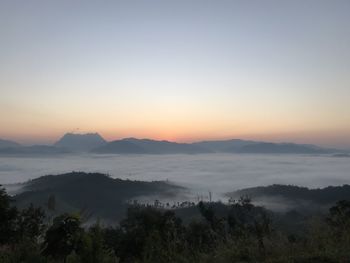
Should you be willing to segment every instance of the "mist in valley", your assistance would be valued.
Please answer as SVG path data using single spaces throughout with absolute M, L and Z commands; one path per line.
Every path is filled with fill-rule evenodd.
M 185 154 L 163 155 L 101 155 L 83 154 L 81 155 L 68 155 L 56 157 L 0 157 L 0 184 L 5 185 L 24 182 L 31 179 L 50 174 L 60 174 L 73 171 L 96 172 L 105 173 L 114 178 L 147 181 L 166 181 L 183 186 L 189 189 L 186 195 L 182 195 L 180 199 L 188 199 L 208 198 L 208 193 L 211 192 L 213 200 L 226 200 L 224 193 L 248 187 L 262 186 L 274 184 L 290 184 L 312 188 L 325 187 L 331 185 L 338 185 L 349 184 L 350 158 L 337 158 L 326 155 L 257 155 L 221 154 L 203 154 L 191 155 Z M 18 189 L 13 186 L 7 186 L 9 191 Z

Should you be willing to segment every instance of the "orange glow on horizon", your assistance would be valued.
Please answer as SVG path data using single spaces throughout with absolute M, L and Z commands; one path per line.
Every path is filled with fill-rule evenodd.
M 116 140 L 131 137 L 142 139 L 146 138 L 149 139 L 188 143 L 205 140 L 217 140 L 238 139 L 262 141 L 281 142 L 289 142 L 311 144 L 316 144 L 321 146 L 345 148 L 349 146 L 343 143 L 347 139 L 349 133 L 335 130 L 313 131 L 275 132 L 269 131 L 253 132 L 241 129 L 234 132 L 229 132 L 229 130 L 210 127 L 199 127 L 195 130 L 189 130 L 187 126 L 183 124 L 177 127 L 167 127 L 163 129 L 139 128 L 141 129 L 101 129 L 97 130 L 89 129 L 66 129 L 46 130 L 39 132 L 32 129 L 25 133 L 19 130 L 13 132 L 3 133 L 0 138 L 13 140 L 25 144 L 50 144 L 56 142 L 65 132 L 82 133 L 91 133 L 98 132 L 102 137 L 108 141 Z

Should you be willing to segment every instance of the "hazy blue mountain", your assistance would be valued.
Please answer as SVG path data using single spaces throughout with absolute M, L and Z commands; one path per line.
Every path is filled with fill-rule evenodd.
M 41 177 L 22 184 L 22 188 L 21 193 L 15 196 L 16 204 L 20 207 L 24 207 L 32 203 L 45 209 L 48 209 L 48 199 L 54 197 L 55 203 L 55 211 L 50 212 L 57 214 L 64 212 L 75 212 L 84 210 L 95 218 L 114 220 L 120 219 L 125 213 L 127 206 L 127 201 L 149 196 L 157 196 L 161 197 L 172 198 L 185 188 L 161 181 L 148 182 L 114 179 L 106 175 L 98 173 L 73 172 L 60 175 L 50 175 Z
M 302 153 L 306 154 L 321 153 L 325 153 L 336 152 L 336 150 L 326 149 L 318 147 L 313 145 L 309 145 L 289 143 L 279 143 L 263 142 L 244 140 L 236 139 L 231 140 L 213 141 L 205 141 L 193 143 L 193 145 L 197 145 L 209 149 L 214 152 L 239 153 L 280 153 L 278 154 L 287 153 Z
M 196 145 L 183 143 L 178 143 L 166 141 L 158 141 L 156 140 L 144 139 L 127 138 L 125 139 L 111 142 L 101 147 L 97 148 L 92 151 L 102 153 L 134 153 L 141 154 L 145 153 L 152 154 L 177 154 L 182 153 L 187 154 L 206 153 L 211 152 L 210 150 Z
M 108 143 L 100 147 L 93 149 L 92 152 L 99 153 L 103 153 L 128 154 L 144 154 L 149 153 L 146 149 L 140 146 L 128 141 L 124 140 L 117 140 Z
M 0 139 L 0 148 L 8 148 L 17 147 L 21 146 L 21 145 L 13 141 Z
M 211 152 L 211 151 L 207 149 L 193 144 L 181 143 L 172 142 L 164 140 L 160 141 L 155 140 L 145 139 L 126 138 L 125 141 L 131 142 L 142 147 L 148 151 L 148 152 L 157 153 L 204 153 Z
M 332 156 L 332 157 L 343 158 L 350 158 L 350 154 L 346 153 L 338 153 L 333 155 Z
M 232 153 L 233 152 L 240 153 L 276 153 L 281 154 L 285 153 L 296 154 L 312 154 L 329 153 L 329 151 L 328 150 L 311 145 L 305 145 L 289 143 L 274 143 L 260 142 L 262 143 L 258 143 L 246 145 L 238 149 L 236 148 L 232 148 Z M 227 151 L 231 150 L 229 147 Z
M 163 154 L 186 153 L 190 154 L 219 152 L 226 153 L 257 153 L 266 154 L 270 153 L 287 154 L 318 154 L 335 152 L 328 149 L 321 148 L 313 145 L 308 145 L 288 143 L 275 143 L 263 142 L 247 141 L 238 139 L 218 141 L 203 141 L 190 144 L 165 141 L 161 141 L 146 139 L 125 138 L 127 139 L 114 141 L 93 150 L 93 152 L 102 153 L 117 153 L 122 154 L 122 153 L 151 154 Z
M 0 154 L 46 154 L 76 152 L 89 152 L 111 154 L 187 154 L 210 153 L 235 153 L 286 154 L 310 154 L 333 153 L 345 153 L 347 152 L 334 149 L 326 149 L 311 145 L 288 143 L 280 143 L 262 142 L 236 139 L 228 140 L 203 141 L 192 143 L 179 143 L 167 141 L 162 141 L 147 139 L 126 138 L 121 140 L 116 140 L 111 142 L 107 142 L 97 133 L 79 134 L 67 133 L 52 146 L 34 146 L 24 147 L 14 142 L 2 140 L 0 140 Z
M 61 154 L 65 154 L 70 152 L 69 150 L 52 146 L 44 145 L 35 145 L 31 146 L 20 146 L 16 147 L 0 148 L 0 155 L 44 155 Z
M 101 146 L 106 144 L 106 142 L 98 133 L 76 134 L 71 133 L 67 133 L 55 143 L 54 146 L 63 148 L 68 149 L 71 151 L 80 152 L 87 152 L 93 149 Z
M 212 151 L 213 152 L 230 152 L 234 150 L 237 150 L 244 146 L 254 144 L 259 142 L 237 139 L 232 139 L 230 140 L 224 140 L 206 141 L 202 141 L 193 143 L 193 145 L 199 146 L 203 148 L 205 148 Z

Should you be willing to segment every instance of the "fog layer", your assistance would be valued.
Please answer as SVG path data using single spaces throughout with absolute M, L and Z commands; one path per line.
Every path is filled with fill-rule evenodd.
M 73 171 L 98 172 L 107 173 L 114 177 L 126 179 L 150 181 L 155 180 L 168 180 L 193 189 L 196 194 L 204 194 L 210 191 L 217 197 L 226 192 L 248 187 L 276 184 L 293 184 L 312 188 L 346 184 L 350 184 L 350 158 L 338 158 L 327 156 L 287 155 L 249 155 L 227 154 L 214 154 L 182 155 L 75 155 L 59 157 L 35 158 L 28 158 L 0 157 L 0 184 L 7 184 L 21 182 L 47 174 L 58 174 Z

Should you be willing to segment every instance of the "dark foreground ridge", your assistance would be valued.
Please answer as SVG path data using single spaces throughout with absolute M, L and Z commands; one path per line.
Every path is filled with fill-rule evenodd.
M 147 206 L 136 203 L 128 206 L 127 212 L 119 223 L 107 227 L 98 220 L 93 224 L 86 224 L 84 213 L 63 213 L 59 215 L 52 215 L 51 211 L 55 209 L 55 201 L 50 197 L 48 201 L 49 212 L 31 205 L 23 209 L 13 206 L 11 199 L 0 187 L 0 263 L 25 262 L 32 263 L 135 263 L 173 263 L 209 263 L 213 262 L 226 263 L 236 262 L 245 263 L 331 263 L 350 262 L 350 201 L 340 200 L 322 215 L 305 216 L 294 211 L 284 214 L 273 213 L 260 206 L 253 205 L 248 198 L 240 198 L 225 204 L 218 202 L 201 202 L 188 208 L 168 209 L 163 207 Z M 63 190 L 62 179 L 50 176 L 31 181 L 26 188 L 39 191 L 47 189 L 47 182 L 53 181 L 53 188 Z M 77 181 L 82 184 L 84 191 L 84 184 L 80 179 L 88 177 L 94 178 L 93 183 L 98 184 L 103 180 L 110 183 L 114 180 L 99 174 L 74 173 L 69 175 L 62 175 L 63 181 L 68 180 L 72 185 Z M 183 210 L 191 211 L 198 216 L 188 220 Z

